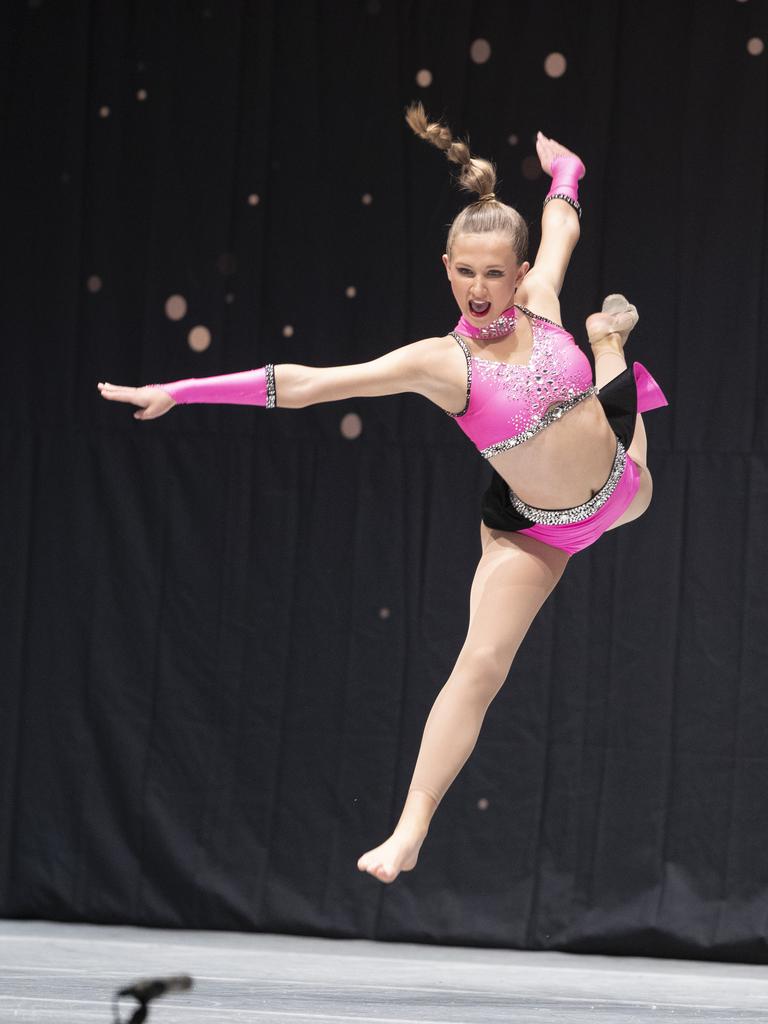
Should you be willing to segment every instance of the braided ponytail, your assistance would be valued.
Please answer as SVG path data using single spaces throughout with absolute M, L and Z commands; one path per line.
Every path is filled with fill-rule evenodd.
M 453 138 L 450 128 L 438 122 L 430 123 L 421 102 L 417 101 L 407 108 L 406 121 L 417 135 L 444 152 L 448 160 L 461 166 L 458 182 L 460 188 L 480 195 L 493 193 L 497 179 L 496 168 L 491 162 L 484 159 L 471 156 L 468 142 Z
M 459 234 L 492 231 L 500 231 L 508 235 L 519 264 L 526 259 L 528 244 L 528 230 L 525 221 L 515 209 L 499 201 L 495 195 L 497 176 L 496 166 L 490 161 L 472 156 L 467 142 L 454 138 L 450 128 L 439 121 L 430 122 L 421 101 L 416 101 L 406 108 L 405 119 L 412 131 L 418 136 L 445 153 L 448 160 L 462 167 L 456 180 L 461 189 L 478 194 L 479 198 L 462 210 L 450 225 L 446 246 L 446 251 L 450 261 L 453 242 Z

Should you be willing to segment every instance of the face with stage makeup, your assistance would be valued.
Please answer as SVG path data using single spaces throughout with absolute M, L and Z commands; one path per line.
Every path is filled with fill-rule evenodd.
M 528 262 L 519 263 L 509 238 L 501 232 L 490 231 L 479 233 L 462 233 L 455 237 L 450 254 L 443 254 L 442 258 L 453 293 L 461 312 L 468 321 L 479 328 L 487 325 L 497 318 L 514 304 L 516 291 L 531 266 Z

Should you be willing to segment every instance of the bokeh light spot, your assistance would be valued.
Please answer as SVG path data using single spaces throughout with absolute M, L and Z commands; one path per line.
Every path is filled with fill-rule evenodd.
M 361 202 L 365 205 L 371 205 L 373 198 L 370 193 L 364 193 L 361 198 Z
M 383 621 L 389 618 L 391 613 L 389 608 L 385 607 L 379 608 L 379 616 Z
M 146 89 L 141 88 L 137 91 L 136 96 L 137 100 L 141 102 L 146 101 L 148 94 Z
M 179 294 L 173 294 L 166 299 L 165 306 L 165 313 L 168 318 L 173 321 L 179 321 L 187 314 L 187 303 L 185 298 Z
M 513 133 L 508 136 L 507 140 L 509 145 L 514 146 L 518 144 L 519 140 L 518 135 Z
M 528 180 L 535 180 L 540 177 L 542 172 L 540 162 L 537 156 L 533 155 L 529 155 L 522 160 L 521 169 L 523 176 Z
M 423 88 L 429 87 L 432 83 L 433 77 L 431 71 L 423 68 L 418 71 L 415 77 L 417 85 Z
M 100 291 L 102 287 L 102 279 L 97 275 L 92 275 L 87 278 L 86 285 L 88 291 L 94 294 Z
M 360 436 L 362 429 L 362 422 L 360 416 L 355 413 L 348 413 L 342 417 L 340 425 L 340 431 L 343 437 L 350 439 L 354 439 Z
M 487 62 L 490 58 L 491 54 L 491 47 L 489 41 L 483 38 L 478 38 L 473 41 L 470 47 L 470 57 L 473 62 L 480 64 Z
M 99 116 L 102 118 L 106 118 L 110 116 L 110 107 L 106 105 L 102 105 L 99 109 Z
M 345 297 L 352 298 L 356 297 L 357 291 L 355 286 L 348 286 L 345 291 Z
M 559 78 L 565 73 L 567 66 L 567 62 L 565 57 L 562 53 L 556 52 L 552 52 L 545 57 L 544 66 L 544 71 L 550 77 L 555 78 Z
M 482 811 L 487 810 L 489 806 L 489 802 L 487 798 L 483 797 L 483 798 L 478 799 L 477 804 L 478 809 Z
M 282 329 L 282 333 L 284 337 L 292 337 L 294 334 L 294 329 L 292 325 L 288 324 L 289 325 L 284 325 Z
M 200 352 L 204 351 L 211 345 L 211 334 L 208 328 L 202 325 L 197 325 L 191 329 L 188 335 L 188 342 L 189 346 L 193 351 Z
M 751 37 L 747 43 L 747 50 L 750 55 L 757 56 L 762 54 L 765 48 L 763 40 L 758 37 Z
M 248 197 L 247 201 L 249 205 L 254 206 L 258 205 L 260 201 L 260 196 L 255 193 L 251 193 Z
M 229 292 L 225 294 L 224 299 L 225 303 L 230 304 L 234 303 L 235 297 L 234 293 Z

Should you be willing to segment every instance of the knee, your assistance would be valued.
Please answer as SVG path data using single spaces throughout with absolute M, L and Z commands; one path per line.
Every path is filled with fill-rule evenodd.
M 513 653 L 493 645 L 487 644 L 463 649 L 457 662 L 456 669 L 464 685 L 482 699 L 491 699 L 503 684 L 509 672 L 512 663 Z

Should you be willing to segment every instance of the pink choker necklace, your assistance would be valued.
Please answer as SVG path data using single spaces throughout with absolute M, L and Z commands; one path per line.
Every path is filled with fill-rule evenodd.
M 456 332 L 475 338 L 489 339 L 503 337 L 513 332 L 516 326 L 517 314 L 515 304 L 502 313 L 499 317 L 483 327 L 477 327 L 470 323 L 462 314 L 455 328 Z

